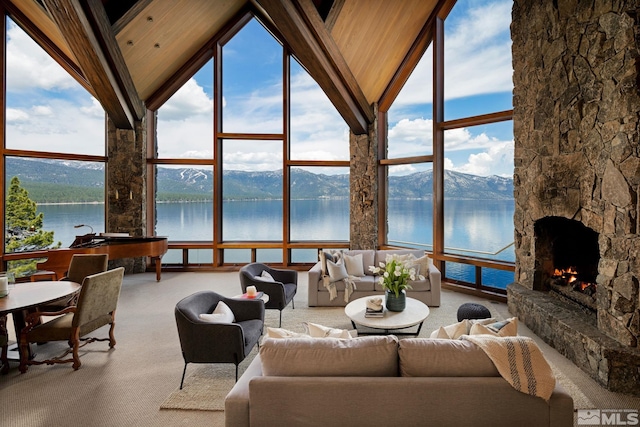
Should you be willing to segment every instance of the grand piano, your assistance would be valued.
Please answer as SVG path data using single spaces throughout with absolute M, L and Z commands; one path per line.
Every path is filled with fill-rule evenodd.
M 155 264 L 157 282 L 161 280 L 161 259 L 168 249 L 168 237 L 122 237 L 98 236 L 91 234 L 82 236 L 78 236 L 69 248 L 48 250 L 46 254 L 47 260 L 37 264 L 38 271 L 53 271 L 58 279 L 64 276 L 68 268 L 73 254 L 109 254 L 109 260 L 149 256 Z

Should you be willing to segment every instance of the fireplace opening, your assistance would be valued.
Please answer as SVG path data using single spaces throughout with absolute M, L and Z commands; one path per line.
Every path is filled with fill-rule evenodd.
M 561 217 L 546 217 L 539 220 L 534 224 L 535 244 L 535 257 L 534 290 L 548 291 L 562 299 L 567 300 L 590 312 L 597 312 L 596 298 L 598 266 L 599 260 L 598 233 L 579 222 Z

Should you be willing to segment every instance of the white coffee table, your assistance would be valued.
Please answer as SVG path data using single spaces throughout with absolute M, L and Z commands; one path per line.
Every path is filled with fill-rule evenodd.
M 424 321 L 429 315 L 429 310 L 428 306 L 420 301 L 413 298 L 407 297 L 405 310 L 401 312 L 392 312 L 385 309 L 384 317 L 365 317 L 366 301 L 372 296 L 360 298 L 350 302 L 345 308 L 345 314 L 351 321 L 354 328 L 357 329 L 357 325 L 380 330 L 380 332 L 364 332 L 358 331 L 359 335 L 383 334 L 406 335 L 417 335 L 419 334 Z M 417 332 L 398 332 L 397 330 L 409 328 L 418 325 Z

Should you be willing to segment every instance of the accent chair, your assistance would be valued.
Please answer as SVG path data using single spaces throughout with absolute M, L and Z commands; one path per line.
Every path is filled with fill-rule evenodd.
M 261 263 L 251 263 L 245 265 L 241 268 L 239 273 L 242 292 L 246 293 L 247 286 L 255 286 L 257 291 L 261 291 L 268 295 L 269 300 L 265 305 L 265 309 L 276 309 L 280 311 L 279 316 L 279 327 L 281 327 L 282 315 L 282 311 L 291 301 L 292 309 L 296 308 L 293 300 L 297 290 L 297 282 L 298 272 L 294 270 L 276 269 Z
M 188 363 L 234 363 L 236 368 L 236 382 L 238 378 L 238 366 L 258 343 L 264 327 L 264 303 L 260 300 L 244 300 L 225 297 L 213 291 L 200 291 L 184 298 L 177 303 L 174 310 L 179 338 L 184 362 L 184 367 L 180 386 L 182 390 Z M 224 302 L 233 313 L 234 321 L 220 323 L 202 319 L 199 314 L 212 314 L 219 302 Z

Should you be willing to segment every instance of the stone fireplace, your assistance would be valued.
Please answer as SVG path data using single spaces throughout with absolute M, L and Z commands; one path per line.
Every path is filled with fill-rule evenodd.
M 538 335 L 610 390 L 640 395 L 640 242 L 639 231 L 640 153 L 640 13 L 636 1 L 514 0 L 512 27 L 514 79 L 514 133 L 515 149 L 514 192 L 516 206 L 514 215 L 516 263 L 515 282 L 507 288 L 509 310 Z
M 545 292 L 549 291 L 558 298 L 581 309 L 589 315 L 594 315 L 597 311 L 596 297 L 597 287 L 596 281 L 599 261 L 598 233 L 577 221 L 559 217 L 546 217 L 536 221 L 534 225 L 535 247 L 535 268 L 533 282 L 533 289 Z

